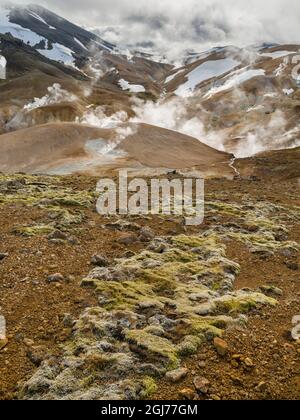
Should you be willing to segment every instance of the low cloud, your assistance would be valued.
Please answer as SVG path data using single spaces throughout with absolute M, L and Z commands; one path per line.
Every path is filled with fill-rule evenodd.
M 299 42 L 299 36 L 300 4 L 298 0 L 266 0 L 262 2 L 258 0 L 226 0 L 183 0 L 175 2 L 171 0 L 140 0 L 139 2 L 131 0 L 85 0 L 84 7 L 81 0 L 68 0 L 64 2 L 60 0 L 38 0 L 39 4 L 43 5 L 65 17 L 89 28 L 97 28 L 100 34 L 109 41 L 126 46 L 141 45 L 147 45 L 171 56 L 175 56 L 188 49 L 199 50 L 213 46 L 226 44 L 247 45 L 265 42 Z

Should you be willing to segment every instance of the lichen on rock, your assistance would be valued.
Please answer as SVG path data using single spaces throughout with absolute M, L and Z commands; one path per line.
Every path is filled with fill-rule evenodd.
M 246 318 L 244 314 L 263 305 L 276 305 L 275 300 L 260 293 L 248 291 L 234 291 L 234 281 L 240 270 L 240 265 L 226 258 L 226 247 L 217 232 L 206 232 L 201 235 L 181 235 L 173 237 L 156 237 L 147 248 L 131 257 L 118 259 L 105 267 L 94 268 L 82 282 L 82 287 L 92 287 L 98 299 L 99 306 L 86 309 L 75 323 L 70 341 L 62 349 L 63 354 L 54 372 L 45 361 L 36 374 L 37 384 L 33 378 L 25 384 L 21 392 L 22 398 L 33 399 L 80 399 L 84 398 L 113 399 L 145 398 L 155 391 L 155 378 L 179 367 L 183 358 L 196 353 L 204 341 L 220 336 L 227 327 L 245 326 Z

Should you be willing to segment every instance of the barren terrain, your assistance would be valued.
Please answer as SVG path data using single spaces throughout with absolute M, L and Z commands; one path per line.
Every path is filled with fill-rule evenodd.
M 100 217 L 95 211 L 93 195 L 97 179 L 79 176 L 61 178 L 57 177 L 1 176 L 0 210 L 1 214 L 1 252 L 9 254 L 1 261 L 1 312 L 7 319 L 8 344 L 0 352 L 1 398 L 53 398 L 94 397 L 97 387 L 101 392 L 104 378 L 113 369 L 122 373 L 124 384 L 113 378 L 106 386 L 111 395 L 116 392 L 140 393 L 140 397 L 163 399 L 191 398 L 228 399 L 298 399 L 300 395 L 299 380 L 299 345 L 291 339 L 292 318 L 300 313 L 299 298 L 299 257 L 294 244 L 299 243 L 299 186 L 295 177 L 286 171 L 286 177 L 275 183 L 267 177 L 258 179 L 214 180 L 206 182 L 207 211 L 204 224 L 197 228 L 186 228 L 179 217 L 134 218 L 128 225 Z M 229 323 L 221 335 L 229 347 L 224 357 L 218 355 L 211 340 L 222 331 L 226 324 L 216 322 L 218 315 L 199 315 L 199 321 L 204 322 L 199 338 L 205 334 L 193 351 L 188 346 L 180 358 L 182 367 L 188 368 L 184 378 L 174 383 L 161 377 L 165 368 L 165 354 L 153 349 L 147 341 L 131 347 L 141 371 L 132 377 L 123 334 L 106 339 L 114 347 L 120 339 L 124 346 L 116 360 L 108 347 L 96 354 L 89 335 L 97 334 L 89 326 L 96 322 L 96 318 L 88 320 L 87 315 L 97 317 L 97 310 L 105 310 L 119 319 L 119 327 L 133 331 L 136 316 L 156 317 L 164 323 L 146 327 L 159 339 L 177 343 L 185 337 L 188 330 L 181 330 L 179 319 L 185 317 L 186 329 L 190 324 L 183 308 L 165 307 L 165 316 L 159 315 L 161 306 L 151 301 L 145 290 L 136 302 L 133 290 L 117 297 L 127 283 L 112 282 L 111 290 L 99 292 L 108 280 L 102 280 L 96 288 L 83 286 L 82 279 L 90 276 L 92 255 L 99 255 L 111 265 L 116 258 L 133 258 L 156 242 L 154 238 L 184 238 L 185 243 L 206 233 L 217 235 L 226 248 L 226 259 L 240 266 L 233 285 L 233 295 L 237 292 L 240 297 L 227 314 L 237 320 L 242 312 L 247 316 L 247 322 Z M 89 381 L 73 389 L 70 383 L 72 375 L 81 375 L 79 370 L 66 371 L 46 384 L 46 366 L 57 366 L 66 363 L 66 357 L 83 361 L 86 375 L 92 365 L 97 367 Z M 260 291 L 267 297 L 264 304 L 247 301 L 241 294 L 246 291 Z M 198 376 L 208 379 L 208 392 L 197 394 L 194 383 Z M 81 332 L 86 348 L 77 353 L 79 320 L 81 316 L 87 323 Z M 144 239 L 138 239 L 138 230 L 147 227 Z M 51 284 L 48 277 L 59 272 L 61 276 Z M 181 272 L 183 284 L 192 281 Z M 74 356 L 65 352 L 74 345 Z M 222 329 L 211 329 L 210 322 Z M 162 288 L 157 296 L 166 296 Z M 277 225 L 272 225 L 272 220 L 278 220 Z

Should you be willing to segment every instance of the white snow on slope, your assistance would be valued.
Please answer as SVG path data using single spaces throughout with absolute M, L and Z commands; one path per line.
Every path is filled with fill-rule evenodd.
M 224 58 L 226 59 L 208 61 L 200 65 L 195 69 L 187 74 L 188 81 L 179 87 L 175 92 L 176 96 L 186 97 L 191 96 L 195 90 L 196 86 L 203 82 L 203 81 L 218 77 L 237 67 L 240 63 L 234 59 L 228 58 Z
M 0 33 L 4 34 L 9 33 L 14 37 L 22 40 L 25 44 L 29 44 L 30 46 L 34 46 L 42 41 L 46 41 L 45 38 L 38 35 L 30 30 L 19 25 L 14 23 L 10 23 L 8 15 L 9 15 L 9 10 L 5 8 L 0 6 Z
M 288 96 L 292 95 L 294 93 L 294 89 L 292 88 L 290 89 L 283 89 L 283 93 Z
M 74 41 L 80 46 L 84 49 L 87 50 L 89 49 L 80 41 L 75 37 L 74 36 Z
M 45 43 L 46 47 L 48 46 L 48 40 L 43 37 L 38 35 L 32 31 L 26 28 L 21 27 L 20 25 L 9 22 L 9 10 L 2 7 L 0 7 L 0 33 L 10 33 L 14 37 L 21 40 L 26 44 L 29 44 L 32 48 L 42 41 L 46 42 Z M 53 48 L 49 50 L 47 49 L 37 49 L 38 52 L 44 56 L 52 60 L 62 62 L 66 65 L 76 68 L 75 61 L 73 55 L 73 51 L 66 47 L 57 43 L 53 44 Z M 38 19 L 38 16 L 37 14 L 34 18 Z M 50 27 L 46 22 L 42 22 L 47 24 Z
M 269 57 L 273 59 L 277 59 L 280 58 L 293 54 L 295 54 L 295 52 L 290 51 L 286 51 L 280 50 L 282 51 L 277 51 L 269 53 L 262 53 L 261 55 L 264 57 Z
M 94 43 L 104 49 L 110 52 L 114 51 L 112 50 L 114 49 L 110 48 L 103 43 L 100 42 L 96 40 L 93 40 Z
M 120 79 L 119 84 L 123 91 L 128 90 L 132 93 L 137 93 L 146 92 L 145 87 L 141 85 L 137 85 L 131 84 L 127 81 L 123 79 Z
M 261 69 L 253 69 L 247 70 L 243 69 L 242 71 L 238 71 L 234 72 L 234 74 L 228 78 L 226 82 L 221 86 L 217 87 L 213 87 L 205 96 L 206 97 L 210 97 L 220 92 L 232 89 L 238 86 L 255 77 L 262 76 L 266 75 L 265 74 L 265 70 Z
M 70 49 L 58 43 L 54 43 L 56 44 L 52 44 L 52 49 L 49 50 L 45 49 L 38 49 L 37 51 L 41 54 L 50 59 L 55 61 L 62 62 L 66 65 L 71 66 L 77 69 L 73 55 L 73 51 Z
M 175 73 L 171 75 L 166 78 L 164 83 L 167 84 L 171 82 L 173 80 L 180 74 L 186 70 L 184 69 L 182 69 L 180 70 Z
M 44 19 L 34 12 L 29 12 L 29 16 L 30 15 L 41 22 L 47 26 L 51 29 L 57 30 L 56 29 L 56 28 L 48 24 Z
M 283 62 L 279 65 L 279 66 L 274 72 L 275 76 L 277 77 L 281 76 L 284 72 L 287 66 L 287 63 Z
M 7 61 L 5 57 L 0 55 L 0 79 L 6 79 L 6 69 Z M 1 49 L 0 52 L 1 54 Z

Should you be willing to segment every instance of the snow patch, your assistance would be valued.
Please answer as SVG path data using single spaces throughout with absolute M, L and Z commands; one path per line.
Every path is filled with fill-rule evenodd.
M 185 71 L 185 69 L 182 69 L 180 70 L 175 73 L 171 75 L 166 78 L 164 83 L 167 84 L 169 83 L 177 77 L 177 76 Z
M 119 85 L 122 89 L 122 90 L 126 91 L 128 90 L 132 93 L 139 93 L 146 92 L 145 87 L 141 85 L 130 84 L 129 82 L 123 79 L 120 79 L 119 84 Z
M 29 12 L 29 15 L 38 20 L 47 26 L 48 26 L 48 28 L 56 30 L 56 28 L 48 24 L 44 19 L 34 12 L 30 11 L 32 12 Z
M 45 38 L 38 35 L 34 32 L 17 24 L 9 22 L 9 9 L 0 6 L 0 33 L 4 34 L 9 33 L 14 37 L 21 40 L 25 43 L 33 47 L 42 41 L 46 41 Z
M 288 96 L 289 96 L 294 93 L 294 89 L 292 88 L 290 89 L 283 89 L 283 93 Z
M 75 37 L 74 36 L 74 41 L 82 48 L 88 51 L 88 48 L 79 40 Z
M 264 57 L 269 57 L 273 59 L 277 59 L 280 58 L 293 54 L 295 54 L 295 52 L 287 51 L 280 50 L 282 51 L 278 51 L 267 53 L 262 53 L 261 55 Z
M 287 64 L 288 63 L 284 62 L 280 64 L 278 68 L 274 71 L 275 76 L 278 77 L 282 75 L 284 71 L 287 67 Z
M 235 72 L 222 86 L 216 87 L 214 87 L 204 96 L 209 98 L 214 95 L 220 92 L 232 89 L 238 86 L 255 77 L 262 76 L 266 75 L 265 74 L 265 70 L 261 69 L 252 69 L 248 70 L 244 70 Z
M 75 64 L 75 59 L 73 55 L 74 53 L 72 50 L 58 43 L 54 43 L 56 44 L 52 44 L 52 49 L 37 49 L 38 52 L 49 59 L 54 61 L 61 62 L 66 65 L 70 66 L 78 70 L 78 69 Z
M 1 55 L 1 50 L 0 52 L 0 79 L 6 79 L 6 69 L 7 61 L 5 57 Z
M 47 48 L 48 44 L 48 40 L 32 31 L 17 24 L 9 22 L 9 10 L 2 7 L 0 7 L 0 33 L 10 33 L 14 37 L 21 40 L 26 44 L 34 47 L 42 42 L 44 42 Z M 38 49 L 36 50 L 44 56 L 52 60 L 57 61 L 76 68 L 75 61 L 73 56 L 74 52 L 68 48 L 60 44 L 54 43 L 52 49 Z M 31 16 L 47 25 L 50 29 L 56 29 L 47 24 L 40 16 L 33 12 L 29 12 Z
M 187 97 L 192 96 L 195 89 L 199 84 L 205 81 L 213 78 L 218 77 L 228 72 L 236 67 L 241 64 L 239 62 L 233 59 L 229 58 L 224 58 L 226 59 L 208 61 L 200 65 L 195 69 L 186 75 L 188 79 L 188 81 L 179 87 L 175 92 L 176 95 L 182 97 Z

